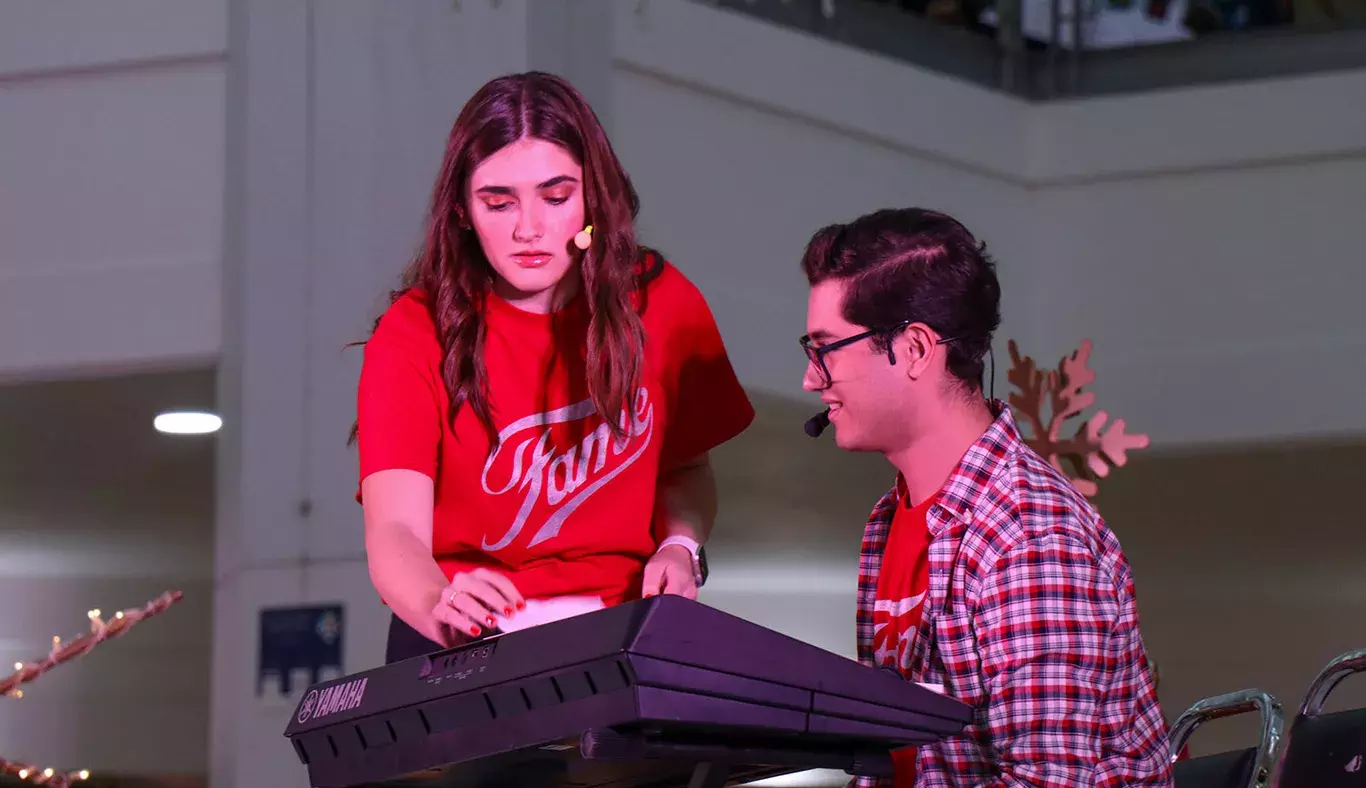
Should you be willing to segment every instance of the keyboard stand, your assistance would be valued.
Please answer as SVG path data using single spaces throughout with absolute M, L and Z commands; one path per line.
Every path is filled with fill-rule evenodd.
M 586 730 L 581 739 L 581 750 L 585 759 L 604 761 L 631 761 L 664 760 L 694 764 L 688 783 L 659 784 L 658 788 L 723 788 L 731 778 L 733 765 L 760 764 L 786 768 L 781 773 L 821 768 L 837 769 L 859 776 L 891 776 L 894 770 L 890 753 L 885 751 L 853 752 L 843 749 L 813 750 L 808 742 L 795 747 L 784 746 L 783 737 L 764 736 L 746 737 L 730 732 L 715 738 L 695 733 L 682 740 L 654 730 L 620 731 L 608 728 Z
M 713 763 L 699 763 L 694 768 L 692 776 L 686 788 L 724 788 L 730 776 L 730 769 L 728 765 Z

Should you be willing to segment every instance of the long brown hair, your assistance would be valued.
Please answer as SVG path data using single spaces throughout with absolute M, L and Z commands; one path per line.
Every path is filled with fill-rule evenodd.
M 590 316 L 586 348 L 590 398 L 618 440 L 626 436 L 621 416 L 631 403 L 642 374 L 644 333 L 633 299 L 640 284 L 640 265 L 646 251 L 636 243 L 634 223 L 639 210 L 639 197 L 609 142 L 600 121 L 581 94 L 563 78 L 535 71 L 504 76 L 487 83 L 467 102 L 452 127 L 433 194 L 423 247 L 402 273 L 399 287 L 390 293 L 391 303 L 413 288 L 424 291 L 442 349 L 441 373 L 450 399 L 449 419 L 453 422 L 461 406 L 469 404 L 493 441 L 497 441 L 483 352 L 486 333 L 483 304 L 495 275 L 469 222 L 466 195 L 469 176 L 482 161 L 507 145 L 526 137 L 557 143 L 583 167 L 586 223 L 593 225 L 592 244 L 578 268 Z

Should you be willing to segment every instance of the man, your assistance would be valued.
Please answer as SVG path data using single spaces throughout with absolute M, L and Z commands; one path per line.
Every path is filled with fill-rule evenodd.
M 961 737 L 898 753 L 895 786 L 1171 786 L 1167 736 L 1140 633 L 1131 572 L 1118 541 L 1092 506 L 1066 479 L 1023 443 L 1007 405 L 982 398 L 983 359 L 1000 321 L 998 280 L 984 247 L 959 223 L 946 215 L 921 209 L 883 210 L 815 233 L 802 260 L 810 291 L 804 389 L 820 392 L 841 449 L 882 453 L 897 470 L 894 486 L 877 504 L 865 528 L 859 578 L 858 653 L 862 663 L 895 669 L 908 680 L 937 685 L 975 710 L 975 719 Z M 863 779 L 862 786 L 893 784 Z

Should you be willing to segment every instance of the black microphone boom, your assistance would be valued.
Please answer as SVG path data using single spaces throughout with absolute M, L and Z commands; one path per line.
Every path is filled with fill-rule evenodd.
M 805 426 L 805 431 L 807 435 L 813 438 L 819 437 L 830 423 L 829 408 L 806 421 Z

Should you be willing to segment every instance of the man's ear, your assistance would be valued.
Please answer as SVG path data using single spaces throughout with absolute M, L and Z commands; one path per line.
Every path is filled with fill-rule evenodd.
M 894 342 L 898 358 L 904 360 L 907 376 L 913 379 L 917 379 L 925 375 L 933 361 L 938 348 L 938 335 L 924 323 L 912 323 L 899 333 Z

